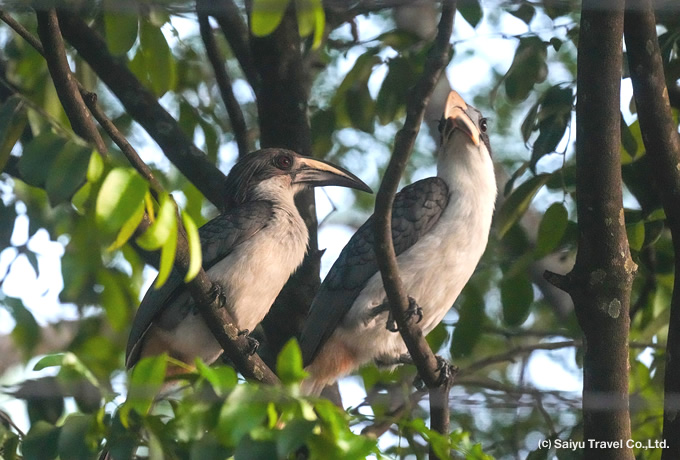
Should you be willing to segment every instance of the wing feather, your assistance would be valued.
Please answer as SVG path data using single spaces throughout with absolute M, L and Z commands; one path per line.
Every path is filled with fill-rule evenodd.
M 300 342 L 305 366 L 310 363 L 349 310 L 368 281 L 379 270 L 373 249 L 374 240 L 373 215 L 355 233 L 343 250 L 322 284 L 313 302 L 301 336 Z M 421 180 L 403 188 L 395 197 L 392 214 L 392 238 L 397 256 L 415 244 L 418 239 L 430 230 L 438 220 L 449 201 L 448 187 L 444 181 L 436 176 Z
M 247 203 L 232 209 L 216 217 L 202 226 L 199 230 L 202 252 L 203 268 L 207 270 L 232 252 L 235 247 L 252 237 L 256 233 L 266 226 L 272 215 L 273 211 L 272 204 L 266 201 L 256 201 Z M 144 337 L 156 317 L 186 290 L 186 286 L 183 281 L 184 275 L 174 268 L 170 276 L 164 285 L 160 289 L 149 288 L 142 301 L 133 321 L 127 345 L 126 356 L 126 364 L 129 369 L 138 359 Z

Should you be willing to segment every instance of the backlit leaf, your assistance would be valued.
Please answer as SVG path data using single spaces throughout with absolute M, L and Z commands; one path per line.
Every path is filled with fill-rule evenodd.
M 189 246 L 190 258 L 189 268 L 184 280 L 187 283 L 191 281 L 198 273 L 202 265 L 202 255 L 200 238 L 197 227 L 190 215 L 188 213 L 182 212 L 182 219 L 184 227 L 186 231 L 188 246 Z
M 292 338 L 284 346 L 277 358 L 277 374 L 283 383 L 287 384 L 301 381 L 307 374 L 303 369 L 302 355 L 296 339 Z
M 533 301 L 533 289 L 525 270 L 511 277 L 504 277 L 500 284 L 503 315 L 504 322 L 509 326 L 516 327 L 520 326 L 528 317 L 530 307 Z
M 289 4 L 290 0 L 253 0 L 252 5 L 251 30 L 254 36 L 261 37 L 269 35 L 278 27 Z
M 71 198 L 77 189 L 84 183 L 92 150 L 90 147 L 77 144 L 73 142 L 67 142 L 60 152 L 54 162 L 50 173 L 46 180 L 45 186 L 50 202 L 53 206 Z
M 107 8 L 104 17 L 104 24 L 108 47 L 112 54 L 117 55 L 122 55 L 128 52 L 137 40 L 138 32 L 138 18 L 135 14 L 131 14 L 126 12 L 120 13 L 113 9 Z M 114 3 L 109 1 L 108 3 Z
M 525 213 L 534 197 L 539 190 L 550 178 L 551 174 L 540 174 L 529 179 L 516 188 L 503 203 L 496 216 L 496 227 L 498 231 L 498 235 L 502 238 L 505 234 L 520 217 Z
M 568 221 L 568 215 L 567 211 L 562 203 L 558 202 L 551 205 L 546 211 L 539 226 L 535 250 L 535 257 L 540 258 L 550 253 L 557 248 L 566 230 Z
M 170 235 L 176 232 L 177 218 L 175 203 L 166 193 L 160 199 L 160 204 L 157 217 L 153 224 L 139 237 L 136 240 L 137 244 L 144 249 L 151 251 L 159 249 L 164 246 Z
M 124 223 L 130 219 L 137 210 L 140 202 L 144 199 L 148 189 L 148 183 L 132 169 L 119 167 L 111 170 L 104 180 L 97 197 L 95 208 L 96 220 L 99 227 L 107 234 L 112 234 L 119 231 Z

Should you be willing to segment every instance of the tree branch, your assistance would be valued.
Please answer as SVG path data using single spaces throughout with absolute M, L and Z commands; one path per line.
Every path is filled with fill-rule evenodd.
M 196 276 L 187 286 L 209 328 L 234 364 L 237 370 L 247 378 L 255 379 L 264 383 L 275 384 L 279 382 L 278 378 L 262 361 L 257 355 L 251 355 L 248 351 L 250 346 L 246 337 L 240 335 L 233 319 L 226 309 L 220 307 L 218 300 L 211 294 L 213 283 L 202 268 Z M 98 109 L 98 114 L 102 116 L 102 121 L 114 140 L 119 144 L 131 163 L 150 181 L 157 192 L 163 191 L 161 185 L 156 181 L 147 165 L 138 156 L 136 152 L 108 118 L 96 106 L 96 97 L 90 97 L 85 99 L 90 101 L 93 106 Z M 178 219 L 178 233 L 175 266 L 182 272 L 186 272 L 189 267 L 189 250 L 185 231 L 182 225 L 181 219 Z M 136 231 L 141 234 L 149 227 L 150 222 L 147 215 Z M 48 13 L 39 13 L 47 16 L 39 17 L 39 24 L 50 18 Z M 73 126 L 76 125 L 70 112 L 66 112 Z M 72 87 L 77 89 L 74 78 Z M 88 118 L 89 123 L 94 127 L 92 120 Z M 57 15 L 52 13 L 55 21 Z
M 192 144 L 182 131 L 177 122 L 158 102 L 153 94 L 144 87 L 122 62 L 114 58 L 109 52 L 105 41 L 83 21 L 70 12 L 58 11 L 59 20 L 63 27 L 61 32 L 119 99 L 131 116 L 150 134 L 173 164 L 202 192 L 205 197 L 222 210 L 226 209 L 228 200 L 223 194 L 225 175 L 209 161 L 205 154 Z
M 624 0 L 583 0 L 580 33 L 578 45 L 576 163 L 577 213 L 579 230 L 578 251 L 567 289 L 574 302 L 577 319 L 585 337 L 583 402 L 584 438 L 610 442 L 630 438 L 631 433 L 628 406 L 629 353 L 628 348 L 629 326 L 629 306 L 632 282 L 637 267 L 631 260 L 625 226 L 622 202 L 622 185 L 620 155 L 620 94 Z M 631 448 L 594 449 L 589 443 L 584 450 L 584 459 L 633 459 Z
M 241 18 L 241 13 L 233 0 L 216 0 L 209 3 L 210 9 L 205 12 L 216 19 L 224 35 L 239 63 L 247 80 L 253 89 L 258 98 L 261 86 L 261 79 L 258 73 L 254 58 L 251 51 L 248 28 Z
M 664 386 L 664 413 L 663 436 L 669 447 L 662 451 L 662 460 L 680 458 L 680 418 L 675 396 L 680 392 L 680 325 L 680 172 L 678 168 L 680 161 L 680 141 L 671 111 L 656 30 L 655 16 L 650 0 L 635 1 L 626 1 L 629 8 L 625 14 L 624 32 L 635 99 L 645 149 L 655 172 L 650 179 L 657 182 L 673 241 L 675 264 L 675 274 L 666 351 L 666 366 Z
M 197 0 L 197 9 L 198 19 L 201 37 L 205 47 L 207 55 L 214 71 L 217 84 L 219 88 L 221 96 L 230 119 L 233 131 L 238 147 L 240 158 L 249 152 L 247 129 L 243 114 L 233 92 L 231 80 L 226 70 L 221 56 L 217 47 L 210 22 L 206 12 L 209 8 L 210 0 Z
M 376 238 L 374 249 L 392 314 L 396 321 L 402 337 L 422 379 L 430 390 L 431 418 L 432 428 L 443 434 L 448 433 L 448 391 L 450 384 L 449 379 L 441 379 L 437 359 L 425 340 L 422 330 L 412 321 L 407 320 L 406 311 L 409 305 L 408 295 L 400 278 L 392 237 L 391 223 L 393 202 L 399 182 L 403 173 L 424 116 L 424 111 L 433 89 L 448 61 L 456 0 L 443 1 L 442 13 L 437 36 L 428 56 L 423 73 L 409 97 L 406 119 L 403 127 L 397 134 L 392 155 L 377 195 L 374 215 Z
M 107 149 L 93 121 L 75 82 L 68 63 L 55 9 L 50 9 L 44 11 L 38 10 L 36 14 L 37 18 L 38 34 L 43 45 L 44 55 L 53 82 L 60 100 L 75 133 L 96 147 L 100 155 L 105 155 Z

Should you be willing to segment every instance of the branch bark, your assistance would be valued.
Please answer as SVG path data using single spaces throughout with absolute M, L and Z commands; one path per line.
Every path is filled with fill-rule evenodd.
M 680 392 L 680 318 L 680 170 L 680 139 L 672 116 L 656 30 L 655 14 L 649 0 L 632 1 L 628 0 L 624 28 L 630 70 L 638 116 L 646 151 L 655 172 L 650 179 L 657 182 L 673 241 L 676 273 L 673 290 L 666 353 L 666 366 L 664 386 L 664 413 L 663 436 L 669 446 L 662 451 L 662 460 L 680 458 L 680 411 L 675 403 Z
M 211 3 L 211 9 L 207 12 L 216 19 L 224 35 L 239 63 L 247 80 L 258 97 L 261 84 L 260 77 L 251 52 L 248 28 L 242 19 L 239 9 L 236 5 L 233 0 L 216 0 Z
M 218 300 L 211 292 L 213 284 L 202 268 L 196 277 L 188 284 L 188 288 L 208 326 L 235 366 L 246 378 L 255 379 L 264 383 L 273 384 L 279 383 L 279 379 L 257 355 L 252 355 L 247 351 L 250 347 L 247 338 L 240 335 L 233 319 L 226 309 L 220 307 Z M 46 60 L 58 61 L 60 52 L 63 59 L 59 65 L 50 66 L 50 72 L 57 88 L 69 80 L 66 96 L 73 97 L 73 93 L 80 97 L 79 87 L 71 75 L 68 66 L 64 66 L 66 59 L 63 43 L 55 45 L 55 41 L 60 41 L 59 24 L 54 10 L 46 12 L 38 12 L 39 33 L 43 39 L 43 49 Z M 79 100 L 84 104 L 66 110 L 73 127 L 83 132 L 98 132 L 82 99 Z M 180 220 L 178 219 L 178 237 L 175 264 L 176 268 L 183 272 L 188 271 L 190 258 L 186 234 Z M 111 122 L 109 128 L 115 138 L 125 146 L 125 152 L 132 164 L 146 177 L 145 172 L 150 171 L 130 145 L 117 130 Z M 147 214 L 136 231 L 142 234 L 151 224 Z M 151 176 L 150 180 L 157 191 L 161 191 L 160 184 Z M 100 136 L 100 141 L 103 147 L 101 154 L 107 151 Z M 91 101 L 96 105 L 96 98 Z
M 448 0 L 443 2 L 441 19 L 438 28 L 438 34 L 428 56 L 422 76 L 416 84 L 409 96 L 406 119 L 403 127 L 397 134 L 392 156 L 388 165 L 377 195 L 374 215 L 376 238 L 374 249 L 392 314 L 396 321 L 402 337 L 423 381 L 430 390 L 431 424 L 433 429 L 443 434 L 447 434 L 449 421 L 448 402 L 448 394 L 451 383 L 449 379 L 442 379 L 437 359 L 427 343 L 420 327 L 407 319 L 406 311 L 409 305 L 408 296 L 400 277 L 393 244 L 391 224 L 393 203 L 396 191 L 423 120 L 425 107 L 440 76 L 448 61 L 456 0 Z M 436 458 L 431 449 L 430 458 Z
M 304 155 L 311 155 L 311 134 L 308 116 L 308 105 L 311 76 L 302 59 L 301 44 L 293 2 L 292 1 L 278 28 L 271 34 L 265 37 L 250 37 L 252 54 L 261 86 L 257 101 L 262 147 L 278 147 L 287 148 Z M 285 285 L 262 324 L 267 340 L 267 362 L 273 361 L 279 350 L 291 337 L 299 335 L 312 301 L 320 285 L 320 262 L 321 254 L 318 249 L 316 209 L 313 189 L 309 189 L 298 194 L 296 198 L 296 205 L 307 227 L 309 234 L 308 252 L 302 264 Z
M 109 52 L 105 41 L 83 21 L 72 13 L 59 10 L 58 15 L 64 37 L 68 40 L 102 80 L 118 98 L 132 117 L 150 134 L 173 164 L 202 192 L 205 197 L 222 210 L 228 208 L 228 198 L 223 194 L 225 175 L 208 160 L 207 156 L 186 137 L 175 119 L 159 104 L 154 95 L 142 85 L 122 61 L 115 59 Z
M 229 116 L 231 122 L 233 133 L 237 143 L 240 157 L 242 157 L 249 152 L 247 128 L 242 111 L 233 93 L 232 82 L 226 69 L 216 43 L 207 13 L 210 7 L 210 2 L 207 0 L 197 0 L 197 10 L 200 33 L 210 62 L 215 74 L 215 78 L 224 104 Z
M 569 293 L 574 301 L 576 315 L 584 336 L 583 438 L 611 442 L 630 439 L 631 432 L 628 405 L 628 367 L 629 307 L 632 281 L 637 267 L 631 260 L 625 227 L 622 203 L 622 186 L 620 158 L 620 94 L 624 0 L 583 0 L 580 33 L 578 46 L 576 162 L 577 212 L 579 229 L 578 252 L 573 270 L 558 284 Z M 591 442 L 584 449 L 584 459 L 633 459 L 631 448 L 594 448 Z
M 105 155 L 107 150 L 102 138 L 97 129 L 76 84 L 68 63 L 55 9 L 43 10 L 38 10 L 36 14 L 38 34 L 42 43 L 44 51 L 43 55 L 45 59 L 59 98 L 75 133 L 96 147 L 100 155 Z

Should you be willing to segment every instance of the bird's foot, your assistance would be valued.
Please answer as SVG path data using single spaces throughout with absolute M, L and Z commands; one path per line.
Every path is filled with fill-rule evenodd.
M 415 299 L 409 296 L 408 298 L 409 302 L 409 306 L 405 312 L 407 321 L 410 321 L 413 317 L 417 316 L 416 324 L 420 323 L 423 318 L 423 312 L 422 308 L 418 305 Z M 398 332 L 399 329 L 393 316 L 390 310 L 386 326 L 386 329 L 392 332 Z
M 457 367 L 439 355 L 435 355 L 438 365 L 437 370 L 439 373 L 438 383 L 437 381 L 438 386 L 446 385 L 450 387 L 458 371 L 458 367 Z
M 227 302 L 227 298 L 225 293 L 221 286 L 217 283 L 213 283 L 210 289 L 210 296 L 217 301 L 220 308 L 226 307 Z
M 247 328 L 239 331 L 238 336 L 245 336 L 248 343 L 245 352 L 250 356 L 256 353 L 260 345 L 258 340 L 250 336 L 250 332 Z
M 458 371 L 458 368 L 439 355 L 435 355 L 438 367 L 436 369 L 439 375 L 436 386 L 440 387 L 446 385 L 450 387 Z M 421 376 L 417 375 L 414 380 L 413 385 L 419 391 L 425 391 L 427 386 Z

